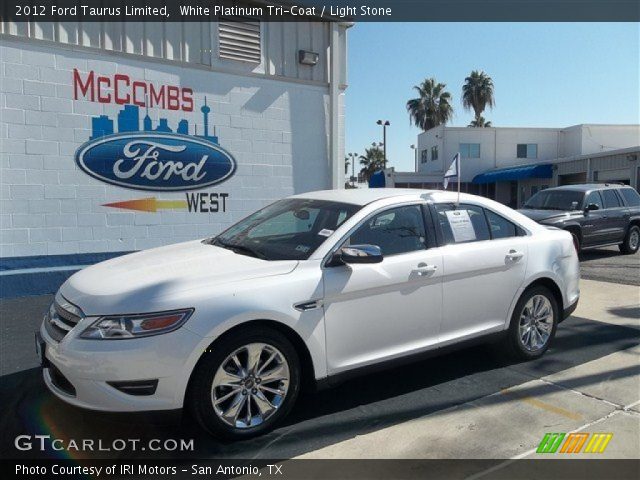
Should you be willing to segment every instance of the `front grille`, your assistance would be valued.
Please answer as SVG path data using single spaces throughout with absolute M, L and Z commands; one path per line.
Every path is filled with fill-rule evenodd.
M 59 342 L 73 329 L 82 318 L 82 314 L 79 308 L 71 304 L 59 294 L 57 294 L 53 304 L 45 316 L 44 323 L 46 332 L 55 340 Z

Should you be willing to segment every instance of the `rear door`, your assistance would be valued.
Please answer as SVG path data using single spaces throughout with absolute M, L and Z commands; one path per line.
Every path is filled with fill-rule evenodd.
M 606 242 L 622 242 L 624 238 L 625 232 L 629 217 L 629 209 L 623 204 L 622 200 L 615 190 L 611 188 L 602 190 L 602 194 L 605 208 L 606 238 Z
M 500 215 L 476 205 L 464 204 L 457 206 L 450 204 L 436 204 L 434 212 L 437 219 L 436 223 L 440 228 L 444 271 L 443 282 L 443 317 L 439 341 L 444 344 L 503 329 L 513 300 L 525 277 L 528 251 L 528 239 L 522 229 Z

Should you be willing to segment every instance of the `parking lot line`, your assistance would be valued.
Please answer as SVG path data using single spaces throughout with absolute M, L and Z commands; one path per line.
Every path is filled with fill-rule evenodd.
M 509 395 L 518 400 L 553 413 L 564 416 L 567 418 L 574 420 L 580 420 L 583 418 L 580 414 L 569 411 L 560 407 L 555 406 L 532 397 L 526 396 L 521 396 L 514 392 L 509 389 L 503 389 L 500 393 L 504 395 Z

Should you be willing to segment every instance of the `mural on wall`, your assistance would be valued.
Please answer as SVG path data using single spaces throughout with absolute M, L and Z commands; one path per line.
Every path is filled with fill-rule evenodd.
M 115 75 L 114 78 L 95 76 L 93 72 L 88 73 L 83 83 L 82 76 L 74 70 L 74 98 L 78 99 L 78 92 L 92 101 L 122 104 L 123 108 L 117 114 L 117 118 L 101 115 L 92 118 L 92 131 L 89 141 L 77 149 L 75 160 L 80 169 L 94 178 L 108 184 L 135 190 L 165 192 L 185 192 L 186 199 L 182 200 L 148 197 L 103 204 L 107 207 L 148 212 L 154 212 L 164 209 L 184 209 L 197 212 L 209 212 L 226 211 L 227 193 L 198 193 L 188 192 L 217 185 L 231 178 L 236 170 L 236 162 L 233 156 L 218 144 L 218 136 L 210 134 L 209 121 L 211 110 L 205 97 L 201 107 L 203 131 L 201 135 L 197 135 L 197 125 L 193 127 L 194 133 L 190 134 L 189 120 L 183 118 L 178 120 L 174 132 L 166 118 L 159 118 L 156 126 L 149 115 L 149 106 L 188 112 L 194 111 L 193 93 L 191 89 L 171 86 L 154 86 L 145 82 L 132 82 L 126 75 Z M 145 107 L 145 117 L 140 118 L 140 107 Z

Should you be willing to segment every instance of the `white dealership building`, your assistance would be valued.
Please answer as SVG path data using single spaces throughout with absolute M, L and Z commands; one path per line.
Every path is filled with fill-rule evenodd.
M 631 185 L 638 189 L 640 178 L 640 125 L 608 125 L 582 124 L 563 128 L 479 128 L 439 126 L 422 133 L 418 137 L 415 161 L 415 172 L 396 172 L 392 170 L 386 171 L 386 186 L 428 188 L 441 188 L 444 174 L 449 167 L 455 154 L 461 152 L 461 190 L 490 197 L 513 207 L 519 206 L 540 189 L 565 184 L 593 182 L 617 182 Z
M 273 23 L 244 18 L 220 18 L 208 23 L 3 22 L 0 27 L 0 83 L 1 241 L 0 296 L 45 291 L 82 266 L 113 255 L 212 235 L 264 205 L 293 193 L 344 186 L 344 92 L 346 88 L 346 36 L 349 23 L 310 21 Z

